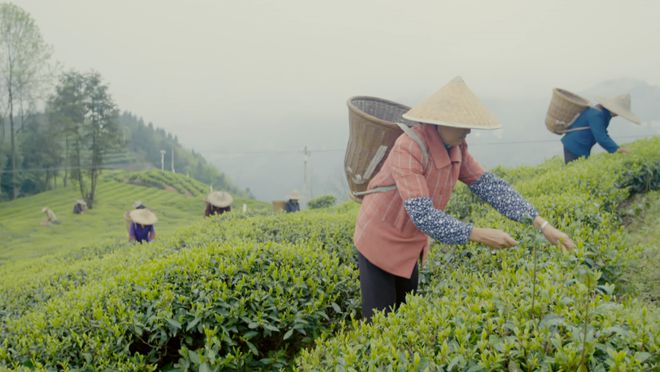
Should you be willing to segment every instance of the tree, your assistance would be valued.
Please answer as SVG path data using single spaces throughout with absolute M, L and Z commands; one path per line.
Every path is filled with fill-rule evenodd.
M 75 71 L 69 71 L 61 75 L 58 84 L 55 89 L 55 93 L 51 97 L 48 102 L 47 111 L 52 125 L 57 128 L 59 135 L 57 139 L 63 141 L 64 154 L 63 157 L 66 164 L 63 181 L 64 187 L 68 185 L 69 168 L 80 166 L 82 143 L 82 128 L 85 118 L 85 78 L 83 74 Z
M 55 128 L 48 123 L 44 115 L 34 115 L 31 119 L 26 122 L 20 142 L 21 158 L 21 163 L 22 171 L 19 178 L 21 193 L 24 194 L 37 193 L 50 189 L 57 174 L 57 168 L 61 163 L 61 154 L 60 143 L 53 138 L 56 138 Z
M 117 122 L 118 114 L 118 109 L 108 91 L 108 87 L 103 83 L 100 74 L 93 72 L 85 74 L 72 71 L 66 73 L 61 77 L 55 93 L 49 101 L 49 112 L 52 119 L 65 135 L 65 145 L 71 169 L 71 176 L 76 179 L 82 198 L 87 202 L 89 209 L 93 208 L 95 200 L 98 178 L 102 170 L 104 157 L 108 152 L 121 144 L 122 134 Z
M 92 209 L 95 198 L 97 183 L 103 164 L 103 160 L 106 153 L 112 149 L 117 148 L 121 141 L 121 134 L 117 120 L 118 116 L 118 109 L 108 91 L 108 86 L 102 83 L 100 74 L 94 72 L 86 76 L 85 98 L 86 115 L 85 124 L 83 128 L 84 137 L 91 155 L 89 171 L 90 183 L 90 190 L 86 195 L 81 188 L 81 192 L 90 209 Z
M 19 7 L 10 3 L 1 3 L 0 8 L 0 78 L 4 104 L 6 111 L 5 117 L 9 124 L 11 171 L 11 197 L 16 198 L 18 194 L 18 186 L 16 181 L 17 171 L 17 149 L 15 136 L 17 129 L 17 119 L 23 119 L 35 106 L 35 102 L 39 99 L 44 87 L 48 85 L 51 74 L 50 58 L 52 53 L 50 48 L 43 40 L 38 27 L 29 14 Z

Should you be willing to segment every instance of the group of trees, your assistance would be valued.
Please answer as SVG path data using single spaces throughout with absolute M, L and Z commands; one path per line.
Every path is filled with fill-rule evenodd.
M 70 176 L 77 183 L 81 194 L 91 208 L 95 199 L 96 187 L 105 154 L 121 143 L 117 122 L 118 110 L 99 74 L 95 72 L 83 73 L 72 71 L 60 75 L 53 90 L 55 64 L 51 61 L 52 49 L 44 41 L 36 24 L 29 14 L 17 6 L 9 3 L 1 3 L 0 8 L 0 73 L 2 102 L 0 120 L 0 136 L 3 164 L 0 188 L 7 197 L 13 199 L 24 193 L 38 192 L 54 186 L 58 174 L 63 174 L 63 184 L 66 185 Z
M 107 166 L 108 156 L 119 153 L 128 154 L 127 159 L 140 159 L 147 165 L 161 167 L 161 149 L 178 154 L 171 168 L 219 188 L 237 191 L 224 176 L 200 155 L 182 148 L 177 138 L 129 113 L 121 114 L 100 74 L 96 72 L 83 73 L 72 70 L 58 74 L 59 69 L 52 61 L 52 48 L 43 40 L 38 27 L 29 14 L 19 7 L 9 3 L 0 3 L 0 199 L 12 199 L 61 186 L 75 185 L 90 208 L 93 208 L 100 171 Z

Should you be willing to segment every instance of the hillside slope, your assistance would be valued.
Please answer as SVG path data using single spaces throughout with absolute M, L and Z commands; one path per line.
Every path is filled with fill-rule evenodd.
M 124 218 L 125 212 L 131 209 L 134 202 L 140 200 L 157 214 L 159 221 L 156 226 L 157 236 L 162 238 L 170 235 L 178 228 L 189 225 L 202 219 L 204 208 L 203 198 L 209 187 L 201 183 L 181 175 L 156 171 L 136 172 L 126 172 L 116 171 L 104 176 L 98 187 L 96 207 L 81 215 L 72 214 L 73 203 L 81 196 L 75 187 L 62 188 L 7 202 L 0 202 L 0 265 L 8 261 L 33 258 L 45 255 L 55 255 L 76 250 L 84 246 L 95 246 L 123 242 L 127 240 L 127 224 Z M 235 198 L 234 207 L 239 211 L 243 203 L 247 204 L 250 211 L 255 209 L 268 210 L 268 205 L 245 198 Z M 50 207 L 55 213 L 62 224 L 46 226 L 42 225 L 45 215 L 40 211 L 44 207 Z

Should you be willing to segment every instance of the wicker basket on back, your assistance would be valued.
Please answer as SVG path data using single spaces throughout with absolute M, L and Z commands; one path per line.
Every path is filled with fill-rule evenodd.
M 369 182 L 373 176 L 377 174 L 395 141 L 404 132 L 394 123 L 402 123 L 412 127 L 414 123 L 401 117 L 411 108 L 404 105 L 377 97 L 357 96 L 349 99 L 347 103 L 349 111 L 349 138 L 344 163 L 347 180 L 349 185 L 351 198 L 360 203 L 363 197 L 354 193 L 364 192 L 367 188 Z
M 284 212 L 285 210 L 286 201 L 284 200 L 274 200 L 273 202 L 272 200 L 273 212 L 276 213 Z
M 568 128 L 584 109 L 589 106 L 589 101 L 575 94 L 563 89 L 554 88 L 552 98 L 547 113 L 545 121 L 546 127 L 552 132 L 556 134 L 564 134 Z

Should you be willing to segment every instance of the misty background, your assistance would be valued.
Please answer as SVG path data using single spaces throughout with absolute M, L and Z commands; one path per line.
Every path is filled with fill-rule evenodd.
M 598 95 L 632 94 L 632 110 L 644 120 L 640 127 L 617 117 L 612 122 L 609 133 L 620 144 L 660 133 L 660 24 L 660 2 L 648 1 L 439 1 L 332 1 L 292 0 L 270 1 L 79 1 L 13 1 L 32 15 L 61 64 L 84 71 L 97 70 L 104 76 L 119 106 L 178 136 L 180 142 L 203 155 L 242 188 L 249 188 L 259 200 L 283 199 L 292 190 L 345 197 L 343 160 L 348 131 L 346 99 L 355 95 L 371 95 L 413 106 L 459 74 L 501 121 L 504 129 L 494 131 L 473 131 L 468 140 L 473 155 L 485 166 L 535 164 L 563 152 L 558 137 L 545 129 L 544 120 L 553 87 L 562 87 L 591 99 Z M 311 190 L 304 190 L 304 146 L 310 150 Z

